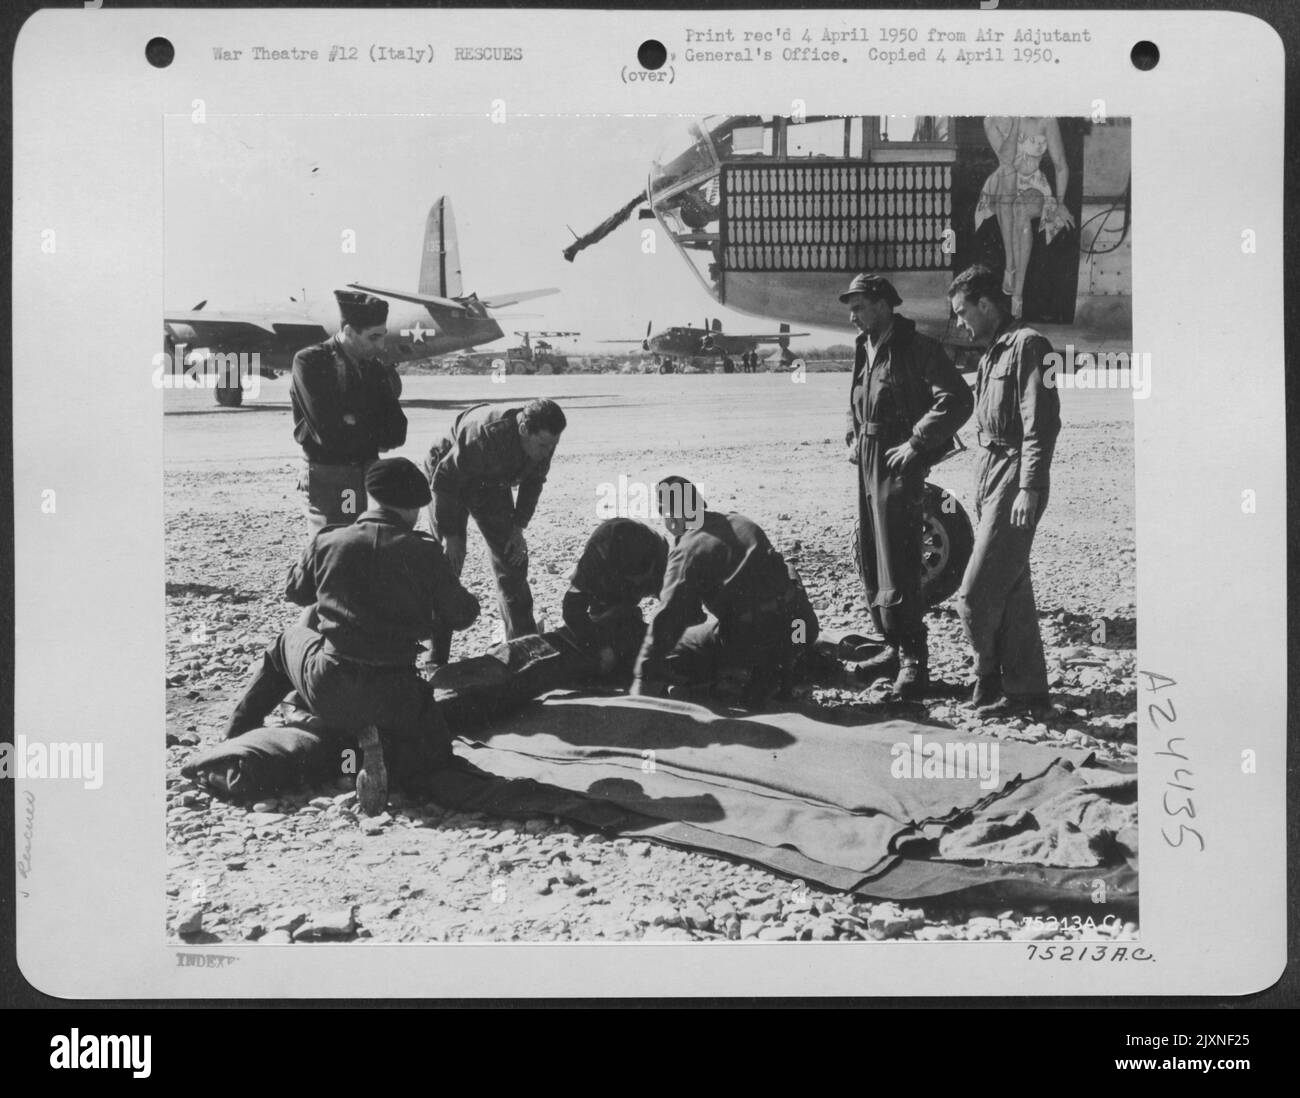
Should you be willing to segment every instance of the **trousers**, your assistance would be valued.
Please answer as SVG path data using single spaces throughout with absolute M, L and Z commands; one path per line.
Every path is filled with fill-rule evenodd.
M 340 658 L 328 651 L 323 636 L 300 623 L 286 629 L 263 654 L 262 661 L 234 709 L 226 733 L 227 739 L 260 726 L 290 690 L 296 690 L 331 735 L 353 738 L 368 725 L 378 726 L 386 748 L 392 748 L 391 770 L 409 779 L 430 773 L 450 757 L 450 734 L 436 708 L 431 688 L 411 666 L 369 666 Z
M 800 655 L 814 644 L 819 635 L 819 623 L 800 581 L 796 580 L 796 588 L 790 592 L 786 604 L 753 617 L 730 618 L 724 622 L 711 615 L 703 622 L 687 628 L 664 661 L 664 669 L 679 681 L 701 682 L 714 680 L 724 670 L 750 671 L 759 675 L 777 676 L 789 673 Z
M 329 464 L 305 460 L 298 487 L 306 494 L 306 516 L 308 541 L 312 540 L 321 529 L 328 525 L 350 524 L 366 510 L 367 500 L 365 485 L 365 475 L 372 462 L 353 464 Z
M 488 549 L 497 585 L 497 607 L 504 625 L 506 641 L 538 632 L 533 612 L 533 598 L 528 580 L 528 564 L 514 565 L 505 558 L 505 547 L 514 527 L 514 505 L 510 487 L 503 485 L 492 485 L 472 489 L 464 499 L 446 493 L 436 492 L 428 509 L 431 531 L 438 538 L 464 535 L 471 514 L 482 534 Z M 436 662 L 445 664 L 449 660 L 452 629 L 436 625 L 433 635 L 433 655 Z
M 923 503 L 926 469 L 919 463 L 902 475 L 887 469 L 885 437 L 862 434 L 859 453 L 859 515 L 861 572 L 872 623 L 889 644 L 923 653 L 927 636 L 921 592 Z
M 1048 692 L 1044 652 L 1030 573 L 1029 558 L 1035 531 L 1048 502 L 1048 491 L 1041 491 L 1034 526 L 1026 529 L 1011 524 L 1011 509 L 1019 490 L 1020 461 L 1018 452 L 997 447 L 986 450 L 978 466 L 976 500 L 977 527 L 973 549 L 957 599 L 957 608 L 968 640 L 974 651 L 977 676 L 1001 675 L 1002 691 L 1008 695 L 1042 695 Z

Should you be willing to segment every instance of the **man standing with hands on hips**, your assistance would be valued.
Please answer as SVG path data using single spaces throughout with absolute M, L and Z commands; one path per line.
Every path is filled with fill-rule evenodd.
M 365 475 L 380 453 L 401 447 L 406 442 L 407 422 L 399 404 L 400 378 L 380 357 L 386 334 L 388 304 L 384 300 L 359 291 L 335 290 L 341 321 L 340 331 L 323 343 L 302 348 L 294 357 L 290 390 L 295 439 L 303 448 L 306 466 L 298 487 L 307 494 L 307 520 L 309 541 L 325 526 L 353 523 L 366 506 Z
M 1048 502 L 1050 464 L 1061 425 L 1059 391 L 1045 382 L 1043 360 L 1052 347 L 1044 336 L 1014 318 L 998 277 L 987 266 L 975 265 L 960 273 L 947 290 L 953 313 L 975 342 L 988 347 L 980 361 L 975 390 L 978 442 L 984 451 L 978 467 L 975 542 L 958 597 L 958 609 L 975 655 L 977 681 L 972 702 L 981 715 L 1044 711 L 1050 704 L 1043 648 L 1030 575 L 1029 556 L 1036 526 Z
M 931 465 L 951 448 L 953 436 L 972 413 L 972 392 L 937 341 L 918 333 L 914 322 L 893 312 L 902 301 L 891 282 L 877 275 L 857 275 L 839 300 L 849 307 L 850 319 L 858 331 L 846 431 L 849 459 L 858 465 L 859 551 L 865 591 L 873 624 L 887 642 L 884 651 L 865 663 L 858 674 L 867 680 L 896 673 L 894 691 L 903 699 L 919 698 L 928 687 L 928 645 L 921 591 L 923 506 L 926 476 Z

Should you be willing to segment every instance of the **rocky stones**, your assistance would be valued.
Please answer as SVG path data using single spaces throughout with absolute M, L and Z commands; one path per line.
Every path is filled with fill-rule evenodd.
M 340 939 L 352 936 L 356 928 L 353 909 L 348 909 L 318 912 L 307 916 L 305 920 L 292 931 L 293 941 L 313 941 L 329 939 Z
M 176 933 L 182 937 L 197 935 L 203 928 L 203 906 L 195 903 L 187 903 L 182 905 L 178 912 L 173 925 Z
M 902 911 L 891 903 L 877 905 L 872 911 L 867 921 L 868 932 L 874 937 L 885 939 L 898 938 L 923 925 L 925 921 L 923 913 L 916 911 Z
M 658 926 L 671 925 L 676 925 L 679 917 L 676 908 L 672 905 L 665 902 L 656 902 L 645 905 L 633 913 L 633 921 L 639 924 Z
M 683 907 L 680 913 L 681 918 L 688 929 L 697 930 L 709 930 L 713 928 L 713 920 L 701 905 L 697 903 L 691 903 Z
M 268 914 L 263 921 L 270 932 L 282 931 L 289 935 L 306 921 L 308 914 L 305 910 L 294 907 L 284 907 L 276 909 Z
M 840 931 L 839 925 L 835 919 L 829 916 L 820 916 L 813 921 L 808 931 L 811 940 L 818 941 L 830 941 L 838 938 Z

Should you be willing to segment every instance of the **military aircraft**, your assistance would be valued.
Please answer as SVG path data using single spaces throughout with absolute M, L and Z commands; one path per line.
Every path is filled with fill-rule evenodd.
M 798 360 L 789 350 L 789 339 L 807 336 L 807 332 L 791 332 L 788 324 L 782 321 L 776 334 L 732 334 L 723 332 L 721 320 L 705 318 L 702 329 L 688 325 L 668 328 L 652 334 L 653 321 L 648 321 L 645 336 L 638 340 L 602 340 L 608 344 L 639 344 L 642 350 L 654 355 L 655 365 L 673 364 L 682 359 L 689 361 L 700 359 L 723 363 L 724 369 L 731 360 L 755 351 L 759 345 L 774 344 L 780 348 L 782 366 L 789 368 Z
M 620 226 L 639 206 L 641 218 L 657 219 L 702 286 L 718 303 L 745 313 L 852 331 L 847 309 L 837 298 L 857 273 L 874 272 L 888 277 L 904 301 L 900 311 L 948 347 L 959 365 L 969 370 L 980 353 L 953 318 L 945 289 L 955 275 L 971 263 L 985 262 L 1014 286 L 1015 233 L 1027 233 L 1031 244 L 1022 270 L 1021 315 L 1062 351 L 1107 356 L 1122 369 L 1130 360 L 1132 313 L 1130 118 L 1003 119 L 954 116 L 714 116 L 684 123 L 653 158 L 644 191 L 563 251 L 567 261 Z M 955 591 L 972 548 L 971 522 L 954 498 L 928 483 L 923 518 L 925 598 L 932 605 Z M 1048 198 L 1058 199 L 1073 223 L 1043 231 Z M 993 147 L 998 131 L 1015 134 L 1014 149 Z
M 567 260 L 614 230 L 640 206 L 640 217 L 657 219 L 698 280 L 718 303 L 742 312 L 833 329 L 852 330 L 838 295 L 858 272 L 878 272 L 891 280 L 904 301 L 901 311 L 960 356 L 974 349 L 953 320 L 944 290 L 955 273 L 977 261 L 1005 271 L 1007 234 L 1018 198 L 1055 192 L 1058 160 L 1044 141 L 1025 136 L 1011 179 L 993 147 L 986 118 L 954 116 L 712 116 L 684 123 L 653 158 L 643 193 L 563 251 Z M 1059 164 L 1068 172 L 1063 205 L 1074 225 L 1048 239 L 1036 231 L 1024 275 L 1023 316 L 1061 349 L 1068 343 L 1083 351 L 1128 350 L 1131 338 L 1131 206 L 1129 118 L 1057 118 Z M 1007 181 L 1001 196 L 990 194 L 994 176 Z
M 351 288 L 394 299 L 409 306 L 389 312 L 384 353 L 389 363 L 431 357 L 492 342 L 505 334 L 489 311 L 558 292 L 556 287 L 482 296 L 463 293 L 458 244 L 450 200 L 445 195 L 434 202 L 427 214 L 418 286 L 415 291 L 395 290 L 358 282 L 348 283 Z M 294 354 L 302 347 L 325 340 L 339 329 L 338 308 L 331 294 L 320 295 L 315 309 L 297 301 L 294 308 L 282 310 L 227 312 L 206 310 L 204 301 L 191 310 L 168 311 L 164 318 L 164 351 L 174 370 L 216 368 L 215 400 L 223 406 L 240 406 L 243 392 L 237 371 L 226 367 L 238 356 L 255 356 L 261 373 L 274 377 L 276 371 L 290 369 Z

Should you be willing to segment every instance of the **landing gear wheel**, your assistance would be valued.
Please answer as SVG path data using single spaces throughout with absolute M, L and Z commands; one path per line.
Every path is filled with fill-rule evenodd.
M 969 517 L 957 499 L 938 486 L 927 482 L 924 487 L 922 523 L 922 573 L 921 590 L 922 602 L 927 608 L 937 606 L 952 596 L 958 589 L 973 549 L 974 535 Z M 852 554 L 856 570 L 861 573 L 862 565 L 860 551 L 860 524 L 855 521 L 852 537 Z
M 238 407 L 242 405 L 243 393 L 242 387 L 237 382 L 233 385 L 218 384 L 215 389 L 215 395 L 217 404 L 224 407 Z
M 950 598 L 959 588 L 973 549 L 974 535 L 970 519 L 956 498 L 939 486 L 926 482 L 923 507 L 922 561 L 923 567 L 921 591 L 923 604 L 928 607 L 936 606 Z

